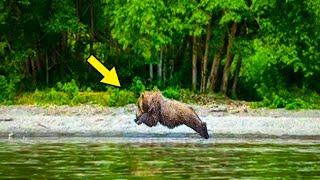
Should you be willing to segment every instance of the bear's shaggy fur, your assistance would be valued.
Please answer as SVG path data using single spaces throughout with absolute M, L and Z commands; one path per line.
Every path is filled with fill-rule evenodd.
M 174 128 L 180 125 L 184 124 L 191 128 L 204 138 L 208 139 L 209 137 L 206 125 L 206 123 L 201 121 L 199 117 L 193 109 L 178 101 L 165 98 L 159 91 L 155 90 L 154 92 L 146 92 L 142 93 L 139 99 L 135 122 L 139 125 L 143 123 L 150 127 L 156 126 L 158 122 L 163 125 L 169 128 Z

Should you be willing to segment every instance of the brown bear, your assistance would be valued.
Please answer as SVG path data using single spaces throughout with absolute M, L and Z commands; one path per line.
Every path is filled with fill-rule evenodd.
M 206 123 L 201 121 L 199 117 L 193 109 L 193 108 L 189 107 L 184 104 L 177 101 L 165 98 L 157 89 L 153 92 L 146 92 L 142 93 L 139 99 L 135 122 L 139 125 L 143 123 L 150 127 L 156 126 L 158 122 L 163 125 L 171 129 L 184 124 L 191 128 L 199 134 L 202 138 L 208 139 L 209 137 L 207 129 Z

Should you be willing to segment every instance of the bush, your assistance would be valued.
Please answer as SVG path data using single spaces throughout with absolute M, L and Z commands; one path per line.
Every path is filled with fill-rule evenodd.
M 280 97 L 276 96 L 273 100 L 273 101 L 270 106 L 272 108 L 284 108 L 286 105 L 287 101 Z
M 53 88 L 49 89 L 51 90 L 42 91 L 36 90 L 33 95 L 34 100 L 35 98 L 36 104 L 44 105 L 42 104 L 48 104 L 65 105 L 70 104 L 71 100 L 70 98 L 67 94 L 63 92 L 59 92 L 57 91 Z
M 278 94 L 268 94 L 264 96 L 263 101 L 262 101 L 258 103 L 253 103 L 251 107 L 255 108 L 259 107 L 280 108 L 285 108 L 289 110 L 300 109 L 311 109 L 320 108 L 320 95 L 315 92 L 310 91 L 302 89 L 296 89 L 291 91 L 283 90 L 282 90 L 276 93 Z
M 131 103 L 135 103 L 137 99 L 134 93 L 130 91 L 125 90 L 121 90 L 117 89 L 113 91 L 108 102 L 107 103 L 108 106 L 121 106 L 126 105 Z
M 6 104 L 11 104 L 14 97 L 15 85 L 15 83 L 11 80 L 2 75 L 0 75 L 0 102 Z
M 165 97 L 173 99 L 179 100 L 181 96 L 180 90 L 178 88 L 174 88 L 170 87 L 169 88 L 162 91 L 162 93 Z
M 136 97 L 139 97 L 142 92 L 145 91 L 146 87 L 145 89 L 145 86 L 140 78 L 141 77 L 136 77 L 138 76 L 134 77 L 133 82 L 130 88 L 130 90 L 134 93 Z
M 32 96 L 35 100 L 36 102 L 34 103 L 42 105 L 45 104 L 68 105 L 76 105 L 82 102 L 85 102 L 82 97 L 79 97 L 79 88 L 74 80 L 71 80 L 70 82 L 62 84 L 61 82 L 57 82 L 56 88 L 51 88 L 47 90 L 42 91 L 36 90 Z
M 69 96 L 74 97 L 78 96 L 79 90 L 79 88 L 76 83 L 74 79 L 73 78 L 70 82 L 62 84 L 63 83 L 59 82 L 57 84 L 58 90 L 64 92 L 68 94 Z

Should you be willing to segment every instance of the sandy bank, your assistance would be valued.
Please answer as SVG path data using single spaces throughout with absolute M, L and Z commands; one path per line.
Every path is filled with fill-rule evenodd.
M 135 116 L 135 106 L 131 105 L 117 108 L 110 108 L 85 105 L 76 107 L 62 106 L 50 106 L 46 107 L 32 106 L 0 106 L 0 136 L 3 137 L 53 137 L 57 136 L 76 137 L 180 137 L 199 137 L 194 131 L 185 126 L 181 126 L 174 129 L 169 129 L 160 125 L 150 128 L 144 125 L 137 126 L 133 120 Z M 237 108 L 225 106 L 202 106 L 192 105 L 199 115 L 201 119 L 207 123 L 210 137 L 285 137 L 294 138 L 299 137 L 320 138 L 320 110 L 311 110 L 289 111 L 282 109 L 275 110 L 259 109 L 255 110 L 242 106 Z

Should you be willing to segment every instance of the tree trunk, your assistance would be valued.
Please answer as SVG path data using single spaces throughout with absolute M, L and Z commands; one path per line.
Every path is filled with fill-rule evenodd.
M 81 38 L 81 34 L 80 32 L 76 32 L 76 51 L 77 51 L 79 52 L 77 53 L 76 54 L 76 60 L 81 61 L 81 54 L 83 54 L 78 51 L 81 51 L 80 49 L 81 45 L 80 46 Z M 81 0 L 76 0 L 76 14 L 79 21 L 81 21 Z
M 90 48 L 89 50 L 91 55 L 93 53 L 93 49 L 94 35 L 94 0 L 91 0 L 90 3 Z
M 158 81 L 161 85 L 162 77 L 162 70 L 163 56 L 163 47 L 161 47 L 160 52 L 159 60 L 158 65 Z
M 25 62 L 26 76 L 30 77 L 31 73 L 30 72 L 30 64 L 29 59 L 26 59 Z
M 66 50 L 67 44 L 67 32 L 61 32 L 61 51 L 63 54 Z
M 171 52 L 172 54 L 172 55 L 169 60 L 169 68 L 170 66 L 169 71 L 169 79 L 171 80 L 173 76 L 174 68 L 174 58 L 175 54 L 174 56 L 175 51 L 174 47 Z
M 211 18 L 207 27 L 207 32 L 205 44 L 204 54 L 202 63 L 201 78 L 201 83 L 200 92 L 204 93 L 206 88 L 205 89 L 206 85 L 206 78 L 207 70 L 208 54 L 210 41 L 211 35 L 211 28 L 212 20 Z
M 224 34 L 222 37 L 222 41 L 219 49 L 216 53 L 213 60 L 211 69 L 210 74 L 207 81 L 207 91 L 210 91 L 208 92 L 213 93 L 216 88 L 216 85 L 218 77 L 218 73 L 219 67 L 221 60 L 221 56 L 223 55 L 225 48 L 226 41 L 225 36 Z
M 50 56 L 52 60 L 53 64 L 53 65 L 57 64 L 57 59 L 56 61 L 57 56 L 56 49 L 53 49 Z M 50 68 L 49 67 L 49 69 L 50 69 Z
M 36 67 L 33 59 L 29 60 L 31 61 L 32 77 L 33 83 L 35 84 L 37 80 L 36 73 Z
M 196 90 L 197 78 L 197 46 L 196 37 L 193 37 L 193 41 L 192 54 L 192 89 L 195 90 Z
M 237 92 L 236 94 L 237 84 L 238 80 L 241 66 L 242 62 L 242 59 L 239 57 L 238 56 L 237 61 L 236 68 L 234 77 L 233 81 L 232 90 L 232 98 L 237 99 Z
M 165 86 L 165 85 L 167 81 L 166 76 L 167 78 L 167 57 L 168 59 L 167 53 L 168 49 L 167 47 L 163 50 L 163 54 L 165 55 L 162 61 L 162 82 L 164 86 Z
M 36 60 L 35 64 L 36 62 L 36 67 L 37 71 L 42 71 L 41 70 L 41 59 L 42 61 L 41 55 L 39 51 L 38 47 L 42 46 L 40 44 L 35 47 L 36 51 Z M 35 72 L 37 73 L 39 72 Z
M 150 79 L 152 82 L 153 78 L 153 65 L 151 62 L 149 65 L 149 73 Z
M 226 95 L 228 88 L 228 83 L 230 71 L 230 68 L 233 60 L 233 56 L 231 52 L 231 50 L 234 38 L 236 33 L 237 28 L 237 24 L 235 21 L 232 25 L 230 32 L 228 35 L 228 39 L 227 54 L 226 65 L 225 63 L 223 74 L 221 88 L 221 93 L 222 91 L 223 95 Z
M 49 63 L 48 65 L 49 61 L 48 58 L 48 54 L 47 49 L 45 53 L 46 63 L 46 84 L 48 87 L 49 81 Z

